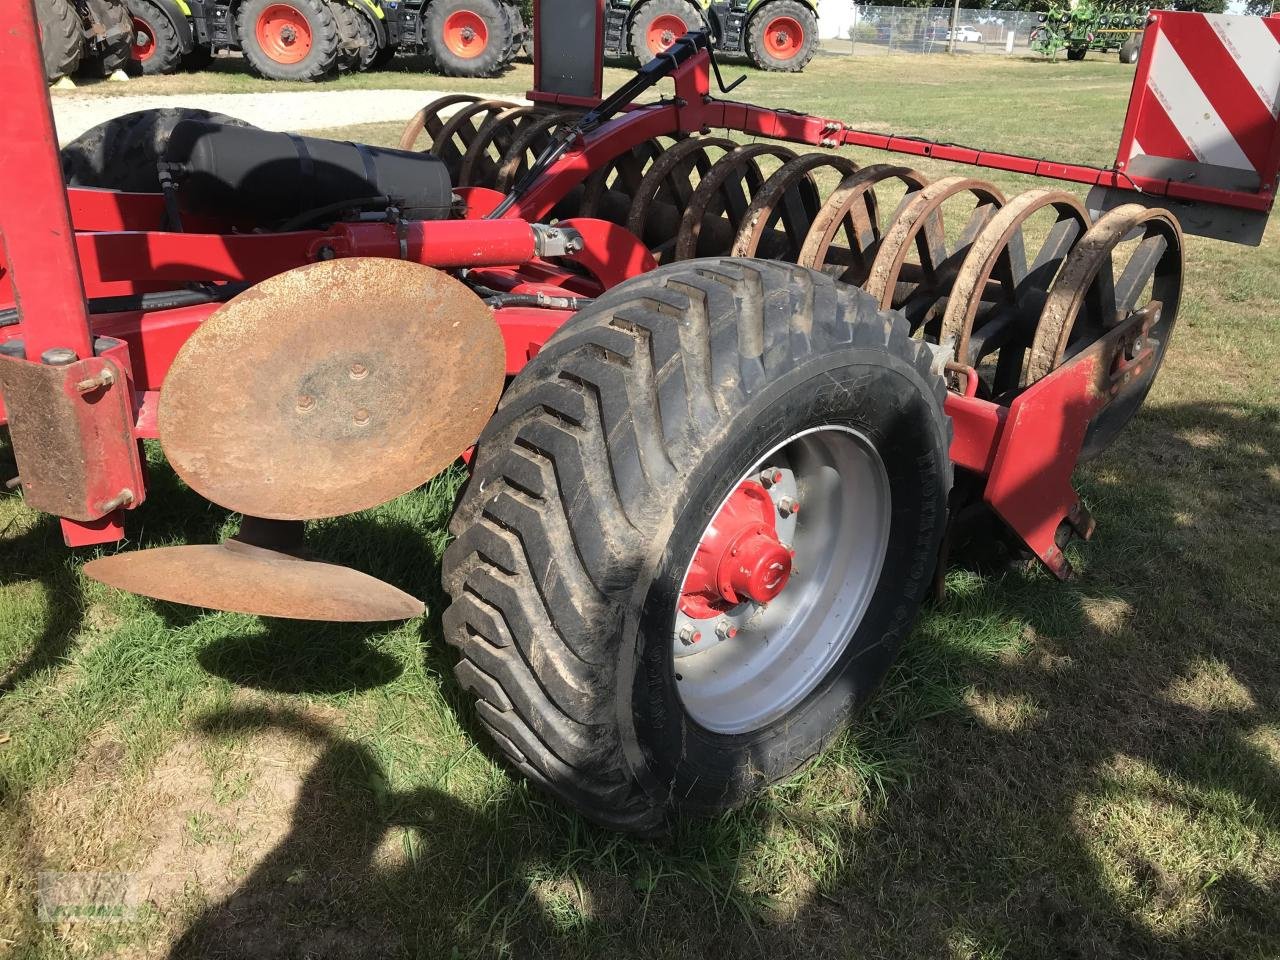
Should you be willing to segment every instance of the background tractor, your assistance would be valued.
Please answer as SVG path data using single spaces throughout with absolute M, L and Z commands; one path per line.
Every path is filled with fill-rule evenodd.
M 744 55 L 758 68 L 771 71 L 798 72 L 812 59 L 818 47 L 818 26 L 815 6 L 804 0 L 660 0 L 609 0 L 605 27 L 605 55 L 613 57 L 632 56 L 643 64 L 670 47 L 686 30 L 709 29 L 719 54 Z
M 255 73 L 270 79 L 316 81 L 340 72 L 358 71 L 384 65 L 399 51 L 425 53 L 436 71 L 450 76 L 481 77 L 497 75 L 510 63 L 524 42 L 526 30 L 518 5 L 500 0 L 204 0 L 127 0 L 135 29 L 133 56 L 138 69 L 144 74 L 170 73 L 184 66 L 199 66 L 222 50 L 240 50 Z
M 1247 16 L 1206 21 L 1200 13 L 1153 13 L 1114 165 L 1101 168 L 856 128 L 841 120 L 730 100 L 705 31 L 690 32 L 602 99 L 602 15 L 565 20 L 557 0 L 539 3 L 534 88 L 523 104 L 454 94 L 423 106 L 395 149 L 264 131 L 199 113 L 114 121 L 69 145 L 61 163 L 29 5 L 0 6 L 0 73 L 10 100 L 0 118 L 0 392 L 25 504 L 58 516 L 67 545 L 94 549 L 85 576 L 160 601 L 269 617 L 369 623 L 420 616 L 426 583 L 390 583 L 325 559 L 310 522 L 360 513 L 418 488 L 447 467 L 467 470 L 441 561 L 440 627 L 480 726 L 515 769 L 588 818 L 622 831 L 660 832 L 673 814 L 714 814 L 739 804 L 814 758 L 876 693 L 959 539 L 1003 545 L 1063 580 L 1072 574 L 1069 542 L 1092 537 L 1096 525 L 1072 478 L 1078 465 L 1119 444 L 1158 374 L 1178 324 L 1186 234 L 1258 245 L 1270 213 L 1280 158 L 1280 126 L 1265 101 L 1234 99 L 1248 71 L 1275 71 L 1272 59 L 1223 65 L 1226 44 L 1275 52 L 1280 20 Z M 156 491 L 141 449 L 151 439 L 190 492 L 239 517 L 239 530 L 223 542 L 120 549 L 126 524 Z M 1011 195 L 969 172 L 976 166 L 1090 186 L 1087 201 L 1053 184 Z M 856 163 L 842 146 L 961 164 L 966 172 L 931 178 L 903 162 Z M 1170 65 L 1204 100 L 1190 111 L 1161 97 Z
M 125 67 L 130 57 L 131 34 L 128 11 L 123 0 L 36 0 L 36 9 L 40 30 L 41 48 L 46 81 L 51 82 L 80 72 L 92 76 L 107 76 Z

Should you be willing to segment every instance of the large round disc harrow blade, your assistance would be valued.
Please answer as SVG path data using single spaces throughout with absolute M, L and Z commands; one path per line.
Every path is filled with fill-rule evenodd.
M 753 197 L 761 190 L 768 178 L 761 168 L 760 160 L 772 158 L 782 163 L 795 159 L 795 152 L 782 145 L 762 143 L 737 147 L 719 160 L 701 179 L 682 215 L 674 252 L 674 260 L 728 255 L 749 211 Z
M 185 545 L 121 553 L 93 560 L 82 569 L 93 579 L 113 587 L 157 599 L 211 609 L 282 618 L 352 622 L 376 622 L 411 618 L 424 612 L 424 605 L 416 598 L 383 581 L 346 567 L 300 559 L 289 554 L 232 541 L 219 545 Z
M 713 157 L 712 150 L 724 155 L 738 147 L 735 142 L 726 138 L 698 137 L 679 141 L 655 160 L 645 174 L 634 196 L 627 218 L 627 228 L 647 245 L 659 263 L 670 262 L 673 258 L 683 213 L 690 202 L 698 184 L 711 170 L 719 158 Z
M 480 97 L 466 94 L 458 94 L 439 98 L 427 104 L 408 121 L 398 144 L 399 149 L 406 150 L 418 149 L 418 140 L 425 132 L 427 140 L 424 150 L 430 151 L 446 121 L 447 115 L 459 109 L 463 106 L 477 102 Z
M 300 520 L 339 515 L 373 507 L 417 487 L 445 467 L 473 442 L 496 405 L 505 376 L 505 344 L 487 306 L 461 282 L 430 267 L 382 258 L 350 258 L 307 265 L 272 277 L 222 305 L 186 341 L 170 368 L 161 392 L 158 420 L 161 444 L 173 468 L 197 493 L 229 509 L 261 517 Z
M 1048 292 L 1066 257 L 1089 228 L 1089 214 L 1075 196 L 1054 187 L 1031 190 L 1010 199 L 984 226 L 971 245 L 953 285 L 940 328 L 939 342 L 954 342 L 956 361 L 974 368 L 996 351 L 1000 352 L 994 369 L 989 376 L 991 392 L 1000 394 L 1019 385 L 1025 355 Z M 1035 217 L 1037 224 L 1050 220 L 1036 250 L 1027 250 L 1027 223 Z
M 879 302 L 882 309 L 898 309 L 904 313 L 913 332 L 923 329 L 925 337 L 936 342 L 938 325 L 962 263 L 976 237 L 1004 202 L 1004 196 L 996 187 L 983 181 L 957 176 L 935 181 L 916 192 L 900 208 L 881 240 L 864 287 Z M 942 208 L 949 200 L 965 214 L 965 224 L 954 241 L 949 243 Z
M 1090 425 L 1081 458 L 1088 459 L 1105 449 L 1140 407 L 1160 367 L 1176 323 L 1182 286 L 1183 266 L 1182 234 L 1178 223 L 1169 212 L 1131 203 L 1109 211 L 1084 234 L 1066 259 L 1048 295 L 1023 366 L 1022 383 L 1029 386 L 1138 312 L 1159 303 L 1159 318 L 1142 337 L 1141 351 L 1150 350 L 1152 355 L 1139 374 L 1127 378 Z
M 905 194 L 898 206 L 899 211 L 929 182 L 921 173 L 906 167 L 878 163 L 859 170 L 845 178 L 829 196 L 814 218 L 799 255 L 798 264 L 822 271 L 843 282 L 859 286 L 866 282 L 883 236 L 880 212 L 881 204 L 875 187 L 887 181 L 898 180 L 905 188 Z
M 814 177 L 815 172 L 823 168 L 833 169 L 843 177 L 858 171 L 858 165 L 844 157 L 825 154 L 806 154 L 786 163 L 774 173 L 755 196 L 733 245 L 732 255 L 736 257 L 758 257 L 796 263 L 823 203 L 820 189 Z
M 457 186 L 478 186 L 495 188 L 502 159 L 519 133 L 524 127 L 545 115 L 544 109 L 536 105 L 510 107 L 492 116 L 477 130 L 461 161 L 457 182 Z

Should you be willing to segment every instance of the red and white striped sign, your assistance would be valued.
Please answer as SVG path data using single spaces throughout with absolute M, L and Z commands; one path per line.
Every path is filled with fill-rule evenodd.
M 1280 125 L 1280 18 L 1161 12 L 1146 34 L 1119 156 L 1124 161 L 1142 155 L 1218 166 L 1257 173 L 1261 185 L 1270 184 L 1277 172 Z

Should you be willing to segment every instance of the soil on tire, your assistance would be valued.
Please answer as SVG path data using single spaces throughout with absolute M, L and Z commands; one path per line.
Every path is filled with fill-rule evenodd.
M 673 812 L 712 813 L 734 806 L 814 756 L 873 693 L 909 630 L 935 564 L 951 481 L 948 422 L 942 411 L 944 384 L 930 372 L 930 355 L 898 315 L 882 313 L 864 292 L 803 268 L 766 260 L 686 260 L 621 284 L 565 325 L 515 379 L 478 443 L 473 474 L 455 512 L 443 567 L 443 584 L 453 600 L 443 616 L 446 640 L 458 649 L 457 678 L 475 696 L 478 718 L 516 769 L 597 823 L 634 832 L 658 832 Z M 721 735 L 697 725 L 682 706 L 672 654 L 671 622 L 686 567 L 710 514 L 745 470 L 770 449 L 770 437 L 844 423 L 878 439 L 893 496 L 889 546 L 868 605 L 830 671 L 790 711 L 745 734 Z

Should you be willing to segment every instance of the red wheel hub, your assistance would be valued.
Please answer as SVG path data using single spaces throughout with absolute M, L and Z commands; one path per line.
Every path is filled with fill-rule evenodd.
M 487 25 L 481 15 L 469 10 L 459 10 L 447 16 L 444 22 L 442 39 L 445 46 L 455 56 L 466 59 L 470 59 L 480 56 L 488 46 L 489 38 Z
M 682 612 L 693 619 L 708 619 L 744 602 L 769 603 L 786 587 L 792 569 L 791 551 L 779 541 L 776 531 L 777 506 L 760 483 L 750 480 L 742 483 L 729 497 L 708 526 L 698 546 L 682 588 L 680 606 Z
M 255 34 L 260 47 L 272 60 L 282 64 L 293 64 L 303 61 L 311 50 L 313 39 L 310 25 L 301 11 L 287 4 L 273 4 L 262 11 L 255 26 Z
M 800 54 L 804 44 L 804 29 L 800 22 L 794 18 L 786 16 L 774 17 L 766 26 L 763 39 L 765 48 L 772 57 L 779 60 L 789 60 Z
M 146 21 L 138 17 L 134 16 L 132 20 L 133 37 L 131 55 L 135 61 L 142 62 L 148 60 L 155 54 L 156 46 L 153 29 Z
M 646 31 L 646 43 L 651 54 L 656 55 L 663 52 L 673 45 L 677 39 L 687 33 L 688 27 L 683 18 L 673 14 L 661 14 L 650 22 Z

